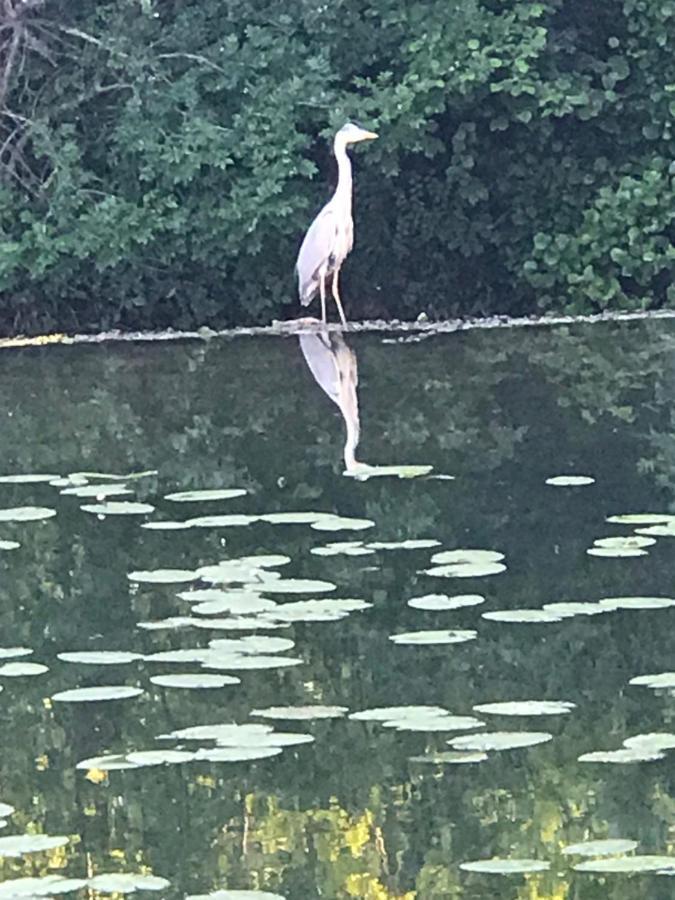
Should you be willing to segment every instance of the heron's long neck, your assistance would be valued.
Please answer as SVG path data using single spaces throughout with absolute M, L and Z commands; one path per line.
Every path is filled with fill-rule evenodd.
M 334 145 L 334 151 L 338 166 L 338 182 L 335 194 L 335 198 L 343 207 L 347 213 L 351 213 L 352 201 L 352 172 L 351 163 L 344 143 L 336 141 Z

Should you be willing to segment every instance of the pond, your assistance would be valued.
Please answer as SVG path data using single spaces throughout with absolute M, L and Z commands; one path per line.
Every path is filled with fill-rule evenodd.
M 0 768 L 0 897 L 145 891 L 163 897 L 407 900 L 671 897 L 675 860 L 675 657 L 675 324 L 647 321 L 404 337 L 395 334 L 262 336 L 153 344 L 30 348 L 1 354 L 0 591 L 0 706 L 3 716 Z

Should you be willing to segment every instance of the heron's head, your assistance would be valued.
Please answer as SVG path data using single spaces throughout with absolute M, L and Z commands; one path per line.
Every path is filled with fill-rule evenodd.
M 337 133 L 335 138 L 340 140 L 345 144 L 349 144 L 367 140 L 371 140 L 377 138 L 377 134 L 351 122 L 347 122 Z

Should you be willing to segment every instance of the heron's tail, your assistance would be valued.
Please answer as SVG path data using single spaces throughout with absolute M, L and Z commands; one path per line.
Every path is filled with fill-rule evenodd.
M 319 290 L 319 283 L 318 279 L 312 278 L 304 282 L 299 282 L 298 287 L 300 302 L 302 306 L 308 306 L 317 294 Z

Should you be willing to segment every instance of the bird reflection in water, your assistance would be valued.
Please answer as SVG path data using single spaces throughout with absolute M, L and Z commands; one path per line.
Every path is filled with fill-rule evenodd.
M 348 346 L 341 332 L 330 330 L 317 319 L 308 318 L 301 321 L 312 329 L 298 334 L 301 349 L 308 366 L 317 383 L 339 408 L 344 419 L 346 428 L 346 438 L 344 446 L 344 457 L 345 467 L 348 472 L 358 467 L 355 455 L 360 435 L 359 409 L 357 392 L 358 378 L 357 360 L 355 352 Z

